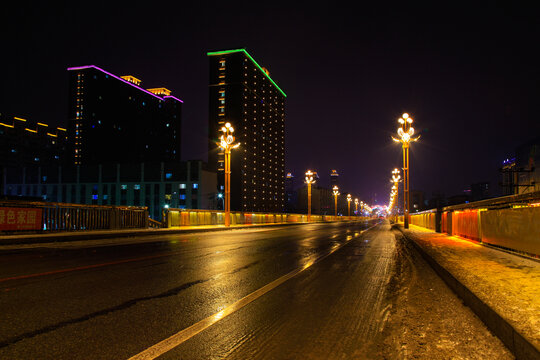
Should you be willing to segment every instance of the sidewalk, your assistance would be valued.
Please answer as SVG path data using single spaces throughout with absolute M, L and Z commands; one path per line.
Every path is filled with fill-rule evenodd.
M 399 228 L 405 236 L 413 242 L 424 257 L 449 286 L 479 317 L 493 333 L 497 335 L 518 359 L 540 359 L 540 262 L 528 259 L 491 248 L 462 238 L 434 232 L 411 224 L 407 231 L 401 225 Z
M 40 244 L 88 240 L 95 240 L 117 238 L 122 238 L 176 234 L 192 233 L 229 230 L 270 227 L 297 225 L 302 225 L 307 223 L 270 223 L 266 224 L 232 225 L 228 228 L 223 225 L 210 225 L 188 226 L 177 227 L 157 229 L 130 229 L 108 230 L 97 230 L 47 233 L 12 235 L 0 235 L 0 250 L 8 250 L 22 244 Z

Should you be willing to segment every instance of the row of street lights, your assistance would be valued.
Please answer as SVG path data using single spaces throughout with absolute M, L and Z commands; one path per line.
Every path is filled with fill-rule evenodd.
M 390 199 L 389 203 L 387 207 L 388 214 L 391 214 L 392 209 L 394 205 L 394 204 L 398 204 L 398 183 L 401 182 L 401 177 L 400 172 L 396 167 L 392 172 L 392 177 L 390 181 L 392 183 L 393 183 L 390 195 Z M 396 213 L 397 215 L 397 210 Z
M 308 202 L 308 214 L 307 221 L 310 222 L 311 220 L 311 208 L 312 210 L 311 201 L 311 185 L 315 183 L 316 181 L 314 177 L 315 173 L 309 170 L 305 174 L 305 182 L 307 186 Z M 337 199 L 340 194 L 338 185 L 334 185 L 332 189 L 332 195 L 334 196 L 335 208 L 335 219 L 337 219 Z M 352 194 L 347 194 L 348 210 L 348 217 L 350 221 L 350 209 L 352 198 Z M 360 202 L 357 197 L 355 200 L 356 212 L 358 212 L 358 204 L 362 204 L 363 207 L 363 202 Z
M 399 139 L 392 137 L 393 140 L 402 144 L 403 152 L 403 167 L 404 219 L 404 228 L 409 229 L 409 151 L 410 143 L 418 140 L 420 136 L 414 138 L 414 129 L 412 126 L 413 119 L 405 112 L 398 120 L 400 126 L 397 131 Z M 221 129 L 220 142 L 216 144 L 224 151 L 225 157 L 225 194 L 224 199 L 225 221 L 225 226 L 230 226 L 230 166 L 231 150 L 239 147 L 241 143 L 235 143 L 234 130 L 231 124 L 227 122 Z M 398 193 L 397 184 L 400 180 L 399 170 L 395 168 L 392 174 L 393 184 L 390 201 L 388 208 L 389 212 L 397 200 Z M 307 170 L 305 180 L 308 187 L 308 223 L 311 219 L 311 186 L 315 181 L 314 174 L 311 170 Z M 332 193 L 335 199 L 335 216 L 337 219 L 337 198 L 340 193 L 337 184 L 332 188 Z M 349 193 L 347 197 L 348 207 L 348 215 L 350 220 L 350 204 L 353 198 Z M 358 199 L 355 199 L 356 211 L 358 211 Z M 363 202 L 360 202 L 363 209 Z

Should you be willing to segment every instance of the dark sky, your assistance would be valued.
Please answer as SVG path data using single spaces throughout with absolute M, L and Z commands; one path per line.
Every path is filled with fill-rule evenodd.
M 64 126 L 67 121 L 67 67 L 93 64 L 119 75 L 131 74 L 143 80 L 143 87 L 165 86 L 184 101 L 183 137 L 183 159 L 206 159 L 208 100 L 208 70 L 207 51 L 245 47 L 261 66 L 269 68 L 271 76 L 288 95 L 286 106 L 286 169 L 299 177 L 309 168 L 322 174 L 321 184 L 325 185 L 331 168 L 339 170 L 342 189 L 370 202 L 375 193 L 379 202 L 387 201 L 391 169 L 402 166 L 401 148 L 389 138 L 396 132 L 398 117 L 405 111 L 411 114 L 422 139 L 411 148 L 411 188 L 425 191 L 428 198 L 434 191 L 450 195 L 458 194 L 475 182 L 489 181 L 497 194 L 500 162 L 513 153 L 516 146 L 540 135 L 539 9 L 513 5 L 461 5 L 457 2 L 435 2 L 437 7 L 402 5 L 381 1 L 377 7 L 355 2 L 355 6 L 330 2 L 319 5 L 310 1 L 297 6 L 292 2 L 193 2 L 171 1 L 127 3 L 95 1 L 52 6 L 50 1 L 31 6 L 25 2 L 3 9 L 1 14 L 2 68 L 0 112 Z

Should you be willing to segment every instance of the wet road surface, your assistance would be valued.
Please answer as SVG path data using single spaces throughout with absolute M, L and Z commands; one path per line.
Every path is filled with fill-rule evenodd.
M 364 232 L 370 224 L 351 223 L 347 224 L 317 224 L 268 229 L 238 230 L 186 235 L 169 235 L 133 244 L 71 247 L 60 244 L 21 251 L 0 252 L 0 359 L 107 359 L 148 358 L 173 359 L 338 359 L 361 358 L 407 358 L 417 354 L 425 358 L 511 358 L 504 347 L 488 332 L 480 321 L 460 302 L 387 224 L 382 224 Z

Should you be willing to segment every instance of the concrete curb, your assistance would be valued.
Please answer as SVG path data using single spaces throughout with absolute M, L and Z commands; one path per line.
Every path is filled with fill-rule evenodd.
M 219 231 L 256 228 L 289 226 L 298 225 L 307 225 L 307 223 L 280 223 L 276 224 L 261 224 L 230 227 L 201 228 L 181 229 L 172 228 L 170 229 L 163 229 L 145 230 L 135 229 L 131 231 L 122 230 L 117 232 L 113 231 L 95 232 L 88 232 L 82 231 L 75 233 L 30 234 L 24 235 L 0 236 L 0 245 L 32 244 L 61 242 L 91 240 L 112 238 L 144 236 L 197 233 Z
M 515 356 L 517 360 L 540 360 L 540 350 L 521 334 L 500 315 L 488 305 L 474 294 L 471 290 L 464 285 L 447 270 L 444 268 L 417 243 L 413 236 L 405 234 L 401 226 L 395 226 L 403 235 L 406 239 L 410 240 L 413 245 L 434 270 L 443 280 L 485 324 L 491 332 L 495 334 Z

